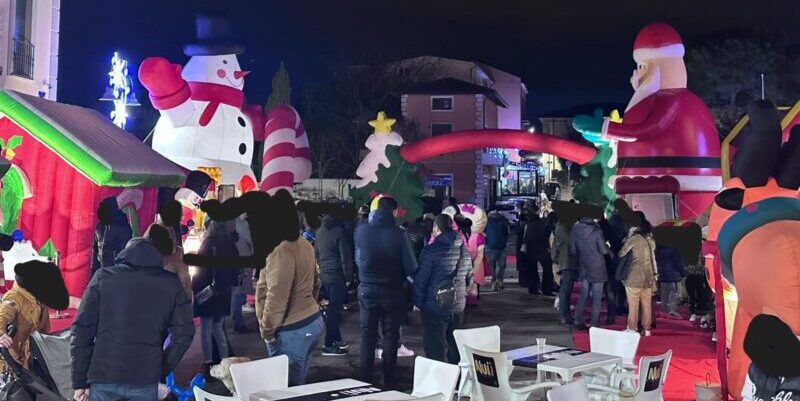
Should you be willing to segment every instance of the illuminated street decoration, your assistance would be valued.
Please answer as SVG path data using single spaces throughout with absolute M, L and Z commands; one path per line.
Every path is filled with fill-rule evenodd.
M 113 102 L 115 108 L 109 113 L 113 123 L 124 130 L 128 117 L 127 106 L 140 106 L 132 92 L 131 81 L 128 75 L 128 63 L 120 56 L 118 52 L 114 52 L 111 62 L 112 67 L 108 74 L 108 86 L 103 96 L 100 100 Z

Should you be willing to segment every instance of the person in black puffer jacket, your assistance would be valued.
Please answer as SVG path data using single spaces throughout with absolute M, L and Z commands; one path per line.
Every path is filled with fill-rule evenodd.
M 149 230 L 152 239 L 134 238 L 117 257 L 115 266 L 101 269 L 92 278 L 84 292 L 80 307 L 72 327 L 71 357 L 72 383 L 76 393 L 76 399 L 89 398 L 86 389 L 90 389 L 92 395 L 102 395 L 112 399 L 130 399 L 131 392 L 155 400 L 157 396 L 159 381 L 174 369 L 191 343 L 195 332 L 192 316 L 191 304 L 177 275 L 164 269 L 164 256 L 172 254 L 173 246 L 167 228 L 155 226 Z M 164 349 L 164 340 L 171 335 L 170 344 Z
M 361 324 L 361 375 L 363 381 L 372 383 L 376 344 L 379 322 L 383 327 L 382 331 L 384 384 L 387 388 L 395 388 L 396 361 L 399 342 L 401 320 L 405 314 L 406 296 L 404 285 L 416 269 L 416 261 L 404 232 L 396 226 L 394 214 L 398 206 L 397 202 L 389 197 L 382 197 L 378 202 L 377 209 L 370 214 L 369 222 L 358 226 L 355 233 L 356 261 L 359 271 L 360 286 L 358 290 Z
M 420 266 L 414 277 L 413 290 L 415 303 L 421 310 L 424 334 L 423 340 L 426 357 L 439 361 L 457 364 L 460 358 L 453 334 L 458 327 L 463 317 L 468 287 L 472 280 L 472 261 L 461 236 L 452 230 L 452 220 L 447 214 L 436 217 L 434 235 L 438 234 L 433 242 L 424 249 L 420 258 Z
M 328 303 L 325 323 L 326 327 L 325 342 L 323 352 L 323 356 L 336 356 L 347 355 L 348 344 L 342 340 L 340 328 L 341 312 L 347 296 L 347 286 L 352 282 L 354 269 L 353 252 L 353 247 L 350 234 L 341 221 L 332 215 L 325 215 L 316 234 L 316 241 L 314 245 L 316 257 L 319 268 L 321 281 L 327 295 Z

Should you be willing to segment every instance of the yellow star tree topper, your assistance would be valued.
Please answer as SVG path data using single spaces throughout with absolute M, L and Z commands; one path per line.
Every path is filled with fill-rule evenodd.
M 395 123 L 397 119 L 387 118 L 386 113 L 381 110 L 378 114 L 376 119 L 369 121 L 369 125 L 374 128 L 374 134 L 387 134 L 391 133 L 391 128 Z

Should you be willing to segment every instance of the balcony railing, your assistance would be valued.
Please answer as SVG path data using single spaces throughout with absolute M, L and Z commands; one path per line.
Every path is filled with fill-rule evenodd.
M 15 36 L 13 39 L 13 50 L 12 69 L 11 74 L 17 76 L 29 79 L 33 79 L 34 58 L 34 46 L 28 39 L 23 36 Z

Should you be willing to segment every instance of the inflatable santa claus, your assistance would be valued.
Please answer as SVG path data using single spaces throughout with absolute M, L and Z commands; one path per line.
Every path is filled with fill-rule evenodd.
M 618 168 L 616 185 L 617 193 L 623 193 L 625 186 L 636 186 L 630 193 L 664 192 L 661 187 L 678 180 L 678 212 L 681 219 L 692 219 L 703 213 L 712 202 L 715 194 L 722 187 L 719 138 L 712 115 L 701 99 L 687 89 L 687 75 L 683 57 L 685 52 L 680 35 L 670 26 L 664 23 L 653 23 L 641 29 L 634 42 L 633 57 L 637 64 L 631 80 L 635 92 L 628 105 L 620 123 L 606 117 L 602 125 L 601 134 L 617 143 Z M 634 177 L 655 177 L 648 179 Z
M 269 111 L 266 116 L 261 115 L 260 110 L 244 109 L 244 77 L 249 73 L 241 69 L 237 57 L 245 48 L 232 37 L 230 21 L 220 14 L 199 14 L 196 21 L 197 42 L 184 46 L 184 53 L 191 58 L 183 67 L 160 57 L 151 57 L 144 60 L 139 71 L 139 79 L 148 91 L 151 102 L 161 115 L 153 134 L 152 148 L 188 170 L 201 170 L 208 173 L 221 185 L 236 185 L 242 193 L 257 186 L 251 166 L 254 149 L 254 139 L 265 140 L 261 189 L 272 193 L 283 188 L 291 191 L 294 183 L 303 181 L 310 176 L 311 168 L 307 137 L 297 112 L 289 106 L 281 105 Z

